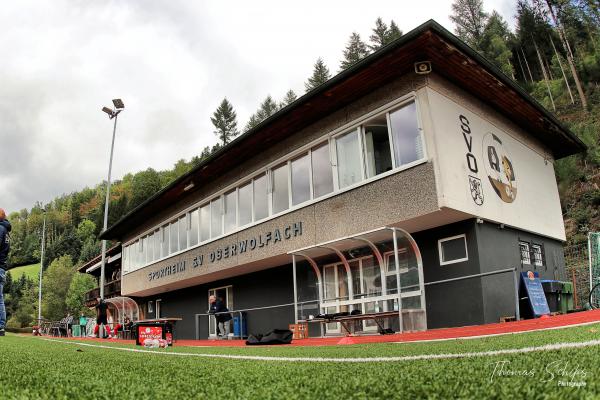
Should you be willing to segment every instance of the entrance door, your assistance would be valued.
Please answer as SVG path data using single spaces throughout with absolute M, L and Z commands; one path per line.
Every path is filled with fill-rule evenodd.
M 208 308 L 206 309 L 210 309 L 210 304 L 208 300 L 209 296 L 214 296 L 222 301 L 229 310 L 233 310 L 233 297 L 232 286 L 228 286 L 219 288 L 209 289 L 208 292 L 207 302 Z M 209 323 L 209 337 L 216 338 L 217 336 L 217 326 L 216 321 L 214 317 L 210 316 L 208 319 Z

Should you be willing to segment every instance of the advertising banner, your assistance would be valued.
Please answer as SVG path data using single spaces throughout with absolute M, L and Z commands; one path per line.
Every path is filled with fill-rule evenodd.
M 466 108 L 429 87 L 427 94 L 434 129 L 435 157 L 437 164 L 436 176 L 440 190 L 438 195 L 440 206 L 457 210 L 482 218 L 560 240 L 566 240 L 553 162 L 540 145 L 533 144 L 534 140 L 516 132 L 510 132 L 495 125 L 479 113 Z
M 138 339 L 139 343 L 144 343 L 144 339 L 163 339 L 163 326 L 145 326 L 141 325 L 143 326 L 138 326 Z

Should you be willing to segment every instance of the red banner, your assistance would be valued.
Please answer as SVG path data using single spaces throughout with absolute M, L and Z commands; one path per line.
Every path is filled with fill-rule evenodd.
M 138 337 L 139 343 L 143 344 L 145 339 L 162 339 L 163 328 L 160 326 L 138 326 Z

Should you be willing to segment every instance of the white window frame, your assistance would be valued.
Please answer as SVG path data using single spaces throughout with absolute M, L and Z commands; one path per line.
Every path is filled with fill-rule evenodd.
M 440 266 L 454 264 L 467 261 L 469 260 L 468 251 L 468 247 L 466 239 L 466 234 L 457 235 L 440 239 L 438 241 L 438 250 Z M 442 243 L 453 240 L 460 239 L 458 238 L 463 238 L 464 242 L 465 252 L 466 257 L 463 258 L 446 261 L 443 260 Z

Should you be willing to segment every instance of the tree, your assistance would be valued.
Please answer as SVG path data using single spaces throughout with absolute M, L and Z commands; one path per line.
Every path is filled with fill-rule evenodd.
M 387 44 L 397 39 L 403 35 L 403 33 L 399 28 L 394 21 L 395 20 L 391 20 L 390 26 L 386 35 L 386 40 L 384 44 Z
M 79 258 L 81 247 L 81 243 L 74 229 L 71 229 L 61 234 L 56 241 L 47 246 L 45 256 L 44 265 L 47 266 L 57 258 L 64 256 L 69 256 L 71 261 L 72 259 L 78 260 Z
M 244 130 L 247 131 L 258 125 L 261 122 L 279 110 L 279 106 L 273 99 L 269 94 L 263 101 L 260 105 L 258 110 L 250 118 Z
M 353 32 L 343 53 L 345 59 L 341 61 L 340 69 L 342 70 L 346 69 L 368 55 L 369 54 L 367 48 L 366 44 L 362 41 L 359 34 L 355 32 Z
M 509 47 L 512 37 L 507 24 L 497 12 L 493 11 L 488 20 L 479 44 L 480 50 L 484 57 L 494 64 L 505 73 L 508 77 L 514 77 L 514 70 L 511 63 L 512 53 Z
M 225 97 L 217 108 L 210 119 L 215 128 L 214 132 L 222 143 L 224 145 L 230 142 L 239 133 L 237 129 L 237 115 L 233 108 L 232 104 Z
M 96 287 L 95 279 L 91 275 L 80 273 L 75 273 L 70 283 L 66 296 L 65 303 L 68 311 L 74 315 L 78 315 L 82 312 L 86 313 L 90 310 L 84 305 L 85 299 L 85 294 Z
M 84 243 L 90 238 L 95 237 L 96 226 L 94 222 L 88 219 L 83 219 L 77 227 L 77 235 L 80 241 Z
M 313 74 L 308 79 L 305 85 L 307 92 L 312 90 L 329 80 L 331 76 L 329 70 L 325 64 L 322 58 L 318 58 L 314 65 Z
M 78 262 L 80 264 L 86 263 L 98 255 L 101 251 L 101 247 L 100 243 L 93 237 L 89 237 L 83 245 Z
M 375 27 L 372 30 L 373 33 L 370 35 L 369 39 L 371 43 L 369 47 L 371 51 L 375 51 L 386 44 L 389 33 L 387 25 L 383 21 L 381 17 L 378 17 L 375 23 Z
M 291 89 L 286 93 L 286 94 L 281 102 L 280 101 L 279 108 L 282 108 L 294 102 L 297 98 L 297 96 L 295 92 Z
M 149 168 L 144 171 L 140 171 L 133 176 L 131 187 L 131 197 L 129 200 L 128 209 L 131 210 L 145 201 L 160 190 L 162 186 L 160 176 L 158 172 L 151 168 Z
M 53 261 L 48 268 L 43 278 L 43 283 L 44 293 L 42 305 L 42 311 L 45 318 L 52 320 L 59 320 L 64 316 L 67 310 L 66 301 L 66 295 L 69 289 L 74 273 L 74 269 L 72 259 L 68 254 Z
M 451 7 L 452 7 L 453 14 L 449 16 L 452 22 L 454 22 L 456 26 L 456 32 L 459 38 L 478 51 L 480 42 L 487 20 L 487 15 L 483 9 L 483 0 L 455 0 Z

